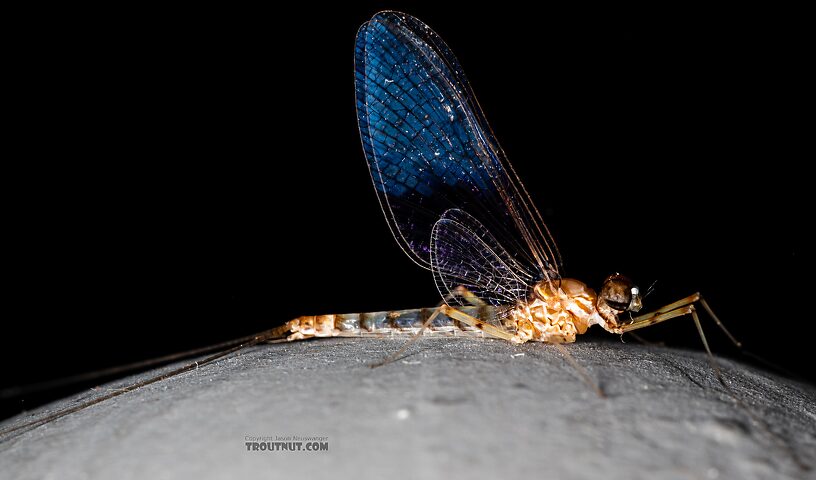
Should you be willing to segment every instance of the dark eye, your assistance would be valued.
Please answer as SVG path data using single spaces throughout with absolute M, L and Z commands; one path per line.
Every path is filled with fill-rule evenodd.
M 633 283 L 626 277 L 620 274 L 616 274 L 608 277 L 604 282 L 599 295 L 610 307 L 616 310 L 623 311 L 627 310 L 632 300 L 632 291 Z

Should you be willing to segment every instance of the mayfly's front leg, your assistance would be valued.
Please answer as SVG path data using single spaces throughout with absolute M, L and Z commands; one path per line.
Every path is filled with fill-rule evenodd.
M 731 334 L 698 292 L 663 307 L 653 312 L 633 318 L 631 322 L 614 329 L 615 333 L 621 334 L 660 323 L 670 319 L 687 315 L 691 315 L 715 373 L 720 383 L 725 384 L 720 372 L 720 368 L 709 346 L 694 304 L 699 302 L 719 327 L 738 348 L 742 349 L 742 344 Z
M 619 329 L 619 333 L 624 333 L 656 324 L 674 318 L 690 314 L 697 322 L 699 319 L 696 314 L 695 309 L 693 304 L 699 302 L 716 324 L 726 335 L 732 343 L 740 349 L 743 345 L 736 339 L 719 319 L 699 292 L 698 292 L 663 307 L 653 312 L 633 318 L 631 323 L 623 325 Z M 702 341 L 707 346 L 706 340 L 700 328 Z
M 659 323 L 669 319 L 690 314 L 694 322 L 706 352 L 710 364 L 717 380 L 746 414 L 771 438 L 782 448 L 788 452 L 797 464 L 804 466 L 796 452 L 792 450 L 784 438 L 780 436 L 771 429 L 761 416 L 757 415 L 752 408 L 745 404 L 732 388 L 726 383 L 720 366 L 710 348 L 705 335 L 697 312 L 693 304 L 698 302 L 706 311 L 734 345 L 745 353 L 740 342 L 731 334 L 706 302 L 699 292 L 668 305 L 654 312 L 634 318 L 632 322 L 619 328 L 619 333 L 623 333 Z
M 699 302 L 717 325 L 738 348 L 742 349 L 742 344 L 731 334 L 702 297 L 700 293 L 696 293 L 665 306 L 653 312 L 633 318 L 631 323 L 623 325 L 616 330 L 621 334 L 652 325 L 674 318 L 687 315 L 691 315 L 708 356 L 710 362 L 719 382 L 728 388 L 720 372 L 720 368 L 709 346 L 694 304 Z

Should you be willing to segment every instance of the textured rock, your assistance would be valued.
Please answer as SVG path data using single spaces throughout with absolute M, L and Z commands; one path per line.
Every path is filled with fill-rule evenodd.
M 717 381 L 703 353 L 591 340 L 567 346 L 576 359 L 600 381 L 609 398 L 599 399 L 552 346 L 539 344 L 513 345 L 501 341 L 470 339 L 426 339 L 400 360 L 372 371 L 366 364 L 398 349 L 403 340 L 329 340 L 261 346 L 115 398 L 24 433 L 0 439 L 0 478 L 201 478 L 376 478 L 389 473 L 401 478 L 483 477 L 510 478 L 528 474 L 546 478 L 814 478 L 815 474 L 797 467 L 791 452 L 808 466 L 816 462 L 816 389 L 727 360 L 721 361 L 727 382 L 747 406 L 784 440 L 785 448 L 743 410 Z M 328 452 L 247 451 L 247 437 L 290 437 L 328 437 Z M 74 399 L 68 399 L 5 422 L 3 428 L 95 396 L 156 372 L 118 381 Z

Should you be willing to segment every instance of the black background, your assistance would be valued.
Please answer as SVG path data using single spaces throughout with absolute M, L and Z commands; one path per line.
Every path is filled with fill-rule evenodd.
M 554 234 L 565 260 L 564 274 L 597 286 L 608 273 L 622 271 L 645 287 L 657 279 L 647 310 L 700 290 L 747 348 L 813 381 L 809 362 L 812 281 L 805 274 L 805 229 L 813 217 L 804 204 L 811 187 L 802 165 L 811 158 L 801 151 L 806 132 L 807 63 L 793 13 L 736 10 L 718 11 L 529 10 L 497 4 L 495 8 L 401 4 L 327 8 L 303 4 L 286 10 L 211 9 L 30 12 L 20 15 L 21 33 L 6 70 L 8 109 L 4 222 L 4 307 L 0 375 L 3 387 L 31 383 L 161 355 L 264 330 L 300 315 L 394 309 L 436 305 L 439 297 L 430 275 L 407 260 L 391 237 L 375 197 L 359 142 L 353 96 L 353 41 L 359 25 L 385 6 L 400 9 L 423 19 L 446 40 L 462 64 L 496 134 Z M 701 349 L 691 320 L 677 320 L 643 331 L 643 336 L 676 346 Z M 4 415 L 71 392 L 63 389 L 3 401 Z M 740 356 L 709 322 L 706 326 L 714 350 L 726 356 Z

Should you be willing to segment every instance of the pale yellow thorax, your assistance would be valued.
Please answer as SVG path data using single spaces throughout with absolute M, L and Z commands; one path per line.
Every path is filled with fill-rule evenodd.
M 514 342 L 536 341 L 552 343 L 573 343 L 577 334 L 583 334 L 592 325 L 605 323 L 596 310 L 596 293 L 580 281 L 573 279 L 562 279 L 560 283 L 543 281 L 536 285 L 534 298 L 525 305 L 520 306 L 511 313 L 517 327 Z

